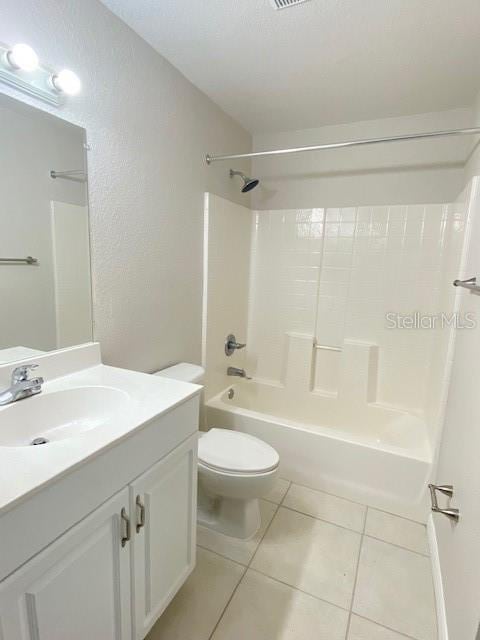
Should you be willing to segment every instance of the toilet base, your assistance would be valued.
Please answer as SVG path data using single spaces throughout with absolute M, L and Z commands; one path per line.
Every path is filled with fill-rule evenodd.
M 225 535 L 245 540 L 252 538 L 257 532 L 260 527 L 261 521 L 259 503 L 258 498 L 246 500 L 222 497 L 210 497 L 199 488 L 197 519 L 198 525 L 214 530 Z

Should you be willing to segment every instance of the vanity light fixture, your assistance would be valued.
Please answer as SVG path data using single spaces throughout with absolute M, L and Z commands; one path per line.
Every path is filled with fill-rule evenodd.
M 35 51 L 27 44 L 16 44 L 13 48 L 6 53 L 6 58 L 10 66 L 14 69 L 20 69 L 27 72 L 33 72 L 39 67 L 39 59 Z
M 81 82 L 77 75 L 72 70 L 65 69 L 51 76 L 51 84 L 59 92 L 69 95 L 77 95 L 81 89 Z
M 36 53 L 29 45 L 21 43 L 11 47 L 0 44 L 0 81 L 25 93 L 55 106 L 60 106 L 66 97 L 77 95 L 81 89 L 81 82 L 78 76 L 72 71 L 68 69 L 64 69 L 58 72 L 40 63 Z

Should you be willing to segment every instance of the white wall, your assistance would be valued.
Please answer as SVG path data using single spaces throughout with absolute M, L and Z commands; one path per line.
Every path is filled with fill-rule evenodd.
M 245 363 L 245 350 L 239 350 L 227 358 L 224 349 L 225 338 L 230 333 L 235 334 L 238 342 L 245 342 L 247 333 L 248 294 L 252 217 L 252 210 L 211 194 L 206 194 L 205 221 L 205 261 L 203 339 L 203 364 L 206 368 L 206 398 L 210 397 L 226 387 L 232 379 L 227 377 L 226 373 L 228 366 L 233 366 L 243 368 Z
M 461 291 L 461 313 L 474 312 L 477 322 L 477 328 L 457 332 L 452 374 L 446 412 L 444 431 L 436 477 L 438 484 L 454 484 L 454 496 L 450 504 L 460 509 L 460 522 L 455 525 L 444 516 L 438 514 L 434 516 L 445 596 L 449 636 L 449 640 L 474 640 L 480 620 L 480 556 L 479 552 L 480 530 L 480 483 L 479 462 L 480 440 L 480 409 L 478 387 L 480 375 L 480 297 Z M 478 248 L 480 241 L 480 185 L 478 176 L 473 182 L 468 198 L 470 226 L 466 265 L 459 277 L 467 277 L 480 274 L 480 255 Z M 444 496 L 439 498 L 442 504 L 449 504 Z
M 452 286 L 453 280 L 461 277 L 464 267 L 468 231 L 470 204 L 470 189 L 468 186 L 460 193 L 455 201 L 447 206 L 446 211 L 445 225 L 442 236 L 441 259 L 437 276 L 437 309 L 441 312 L 452 313 L 458 313 L 458 289 Z M 433 430 L 438 435 L 435 439 L 437 454 L 444 420 L 446 404 L 452 368 L 452 361 L 457 330 L 444 328 L 429 332 L 432 349 L 429 355 L 426 406 L 427 419 Z
M 473 137 L 470 147 L 471 148 L 465 168 L 464 183 L 466 184 L 475 176 L 480 175 L 480 134 Z M 472 126 L 480 127 L 480 90 L 476 96 L 476 100 L 473 106 L 473 117 Z
M 77 72 L 84 84 L 81 96 L 68 100 L 64 108 L 58 110 L 38 104 L 86 128 L 91 150 L 89 154 L 89 191 L 92 233 L 95 337 L 101 342 L 104 360 L 110 364 L 150 371 L 178 360 L 201 361 L 201 305 L 203 218 L 203 194 L 207 190 L 239 202 L 248 202 L 248 197 L 240 195 L 238 185 L 229 179 L 227 166 L 222 163 L 208 168 L 203 158 L 207 152 L 250 151 L 251 137 L 167 62 L 96 0 L 41 0 L 4 0 L 0 7 L 0 40 L 7 43 L 26 42 L 34 47 L 43 61 L 56 68 L 69 67 Z M 248 164 L 236 163 L 237 167 L 249 170 Z
M 50 170 L 84 169 L 84 131 L 24 105 L 20 105 L 0 95 L 0 257 L 24 257 L 31 255 L 39 260 L 38 266 L 0 265 L 0 289 L 3 309 L 0 315 L 0 349 L 22 345 L 42 350 L 56 349 L 56 328 L 51 227 L 51 200 L 84 206 L 86 199 L 86 185 L 65 180 L 52 180 Z M 91 339 L 91 320 L 87 325 L 87 339 Z M 89 278 L 89 268 L 87 264 L 85 276 Z
M 339 207 L 369 205 L 431 203 L 452 202 L 464 186 L 463 165 L 472 144 L 472 138 L 467 136 L 424 141 L 392 143 L 364 147 L 297 154 L 270 158 L 258 158 L 253 161 L 253 174 L 261 180 L 261 186 L 253 192 L 252 201 L 255 209 L 278 209 L 309 208 L 321 206 Z M 278 133 L 254 135 L 254 150 L 263 150 L 320 144 L 345 140 L 381 137 L 410 133 L 472 126 L 472 109 L 459 109 L 450 111 L 368 121 Z

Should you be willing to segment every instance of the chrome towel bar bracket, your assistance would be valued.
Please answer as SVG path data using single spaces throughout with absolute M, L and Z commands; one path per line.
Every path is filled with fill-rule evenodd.
M 79 182 L 87 182 L 86 173 L 82 170 L 76 170 L 60 171 L 50 170 L 50 177 L 53 179 L 64 179 Z
M 38 263 L 38 259 L 31 256 L 27 256 L 26 258 L 0 258 L 0 264 L 20 264 L 37 265 Z
M 465 280 L 461 280 L 457 279 L 453 281 L 453 286 L 464 288 L 470 290 L 471 293 L 480 293 L 480 287 L 477 283 L 477 277 L 472 277 Z
M 445 515 L 449 518 L 456 522 L 459 520 L 460 516 L 459 509 L 451 507 L 445 508 L 441 508 L 438 506 L 437 495 L 436 493 L 437 491 L 451 498 L 454 492 L 453 485 L 439 485 L 429 484 L 428 486 L 430 491 L 431 501 L 431 508 L 432 512 L 439 513 Z

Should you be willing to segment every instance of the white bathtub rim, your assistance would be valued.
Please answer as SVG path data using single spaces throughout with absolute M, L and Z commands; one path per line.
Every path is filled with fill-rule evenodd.
M 373 485 L 369 477 L 354 479 L 341 474 L 327 472 L 322 464 L 302 463 L 299 467 L 297 458 L 288 444 L 288 451 L 282 451 L 288 432 L 292 438 L 291 445 L 295 440 L 295 434 L 314 439 L 311 443 L 313 447 L 320 445 L 321 440 L 328 441 L 337 446 L 355 447 L 359 453 L 363 451 L 371 455 L 389 456 L 402 465 L 407 464 L 421 465 L 420 470 L 416 465 L 414 473 L 419 475 L 418 480 L 425 488 L 431 479 L 431 464 L 390 453 L 341 441 L 337 438 L 327 438 L 321 433 L 309 430 L 299 430 L 273 422 L 258 419 L 239 412 L 235 413 L 215 406 L 209 406 L 207 411 L 209 425 L 220 424 L 225 428 L 249 433 L 267 441 L 279 451 L 281 457 L 280 468 L 280 476 L 285 478 L 296 484 L 326 493 L 425 524 L 428 512 L 427 492 L 407 496 L 397 495 L 395 491 L 386 489 L 381 482 Z M 395 475 L 393 466 L 389 471 L 384 469 L 384 473 Z
M 316 428 L 309 424 L 290 420 L 265 413 L 225 403 L 221 398 L 226 391 L 222 391 L 207 402 L 205 406 L 224 411 L 269 423 L 276 423 L 282 426 L 300 430 L 305 432 L 316 433 L 325 437 L 332 439 L 340 440 L 347 443 L 370 449 L 377 449 L 383 452 L 403 457 L 430 464 L 432 463 L 432 457 L 430 452 L 419 453 L 411 451 L 407 449 L 373 441 L 369 442 L 363 439 L 347 435 L 346 433 L 324 425 L 320 425 Z M 223 425 L 214 425 L 220 429 Z

